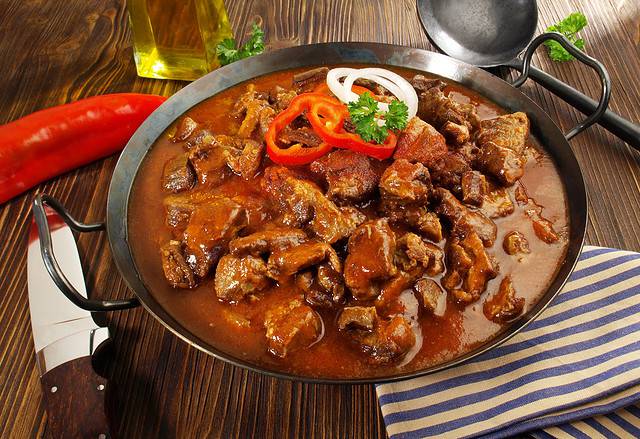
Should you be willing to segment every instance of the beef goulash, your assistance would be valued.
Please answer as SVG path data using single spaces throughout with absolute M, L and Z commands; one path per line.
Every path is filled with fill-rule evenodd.
M 230 88 L 191 109 L 154 144 L 137 174 L 129 208 L 129 236 L 136 265 L 146 286 L 175 319 L 205 342 L 234 357 L 268 369 L 312 377 L 346 378 L 387 376 L 416 370 L 455 358 L 491 339 L 529 310 L 550 285 L 564 257 L 568 234 L 566 194 L 555 166 L 530 133 L 530 121 L 524 112 L 508 113 L 485 98 L 457 84 L 394 67 L 385 77 L 378 69 L 320 69 L 279 71 Z M 349 72 L 362 72 L 355 79 Z

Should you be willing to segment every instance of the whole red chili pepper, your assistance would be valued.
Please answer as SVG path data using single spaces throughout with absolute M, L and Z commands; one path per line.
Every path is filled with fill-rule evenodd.
M 75 168 L 115 153 L 122 149 L 139 126 L 166 98 L 161 96 L 130 93 L 124 93 L 92 97 L 75 102 L 39 111 L 0 127 L 0 204 L 1 204 L 41 182 Z

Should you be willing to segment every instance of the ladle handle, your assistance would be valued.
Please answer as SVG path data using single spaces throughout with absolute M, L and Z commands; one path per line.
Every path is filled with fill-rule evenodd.
M 596 109 L 598 104 L 596 101 L 563 82 L 535 67 L 531 65 L 529 76 L 533 80 L 584 114 L 592 114 Z M 612 111 L 607 109 L 597 122 L 600 125 L 635 149 L 640 150 L 640 125 L 635 124 Z M 521 70 L 522 66 L 514 66 L 515 69 Z
M 609 102 L 611 91 L 611 83 L 609 75 L 603 64 L 578 49 L 564 36 L 556 32 L 550 32 L 539 35 L 531 42 L 525 51 L 522 62 L 522 73 L 513 81 L 512 85 L 519 88 L 527 79 L 530 75 L 531 71 L 531 60 L 534 52 L 542 43 L 550 39 L 554 40 L 560 44 L 573 56 L 596 71 L 600 78 L 602 86 L 602 92 L 598 104 L 588 117 L 571 129 L 565 136 L 569 140 L 596 122 L 602 117 L 606 110 Z M 567 96 L 575 96 L 580 93 L 555 78 L 548 77 L 559 83 L 565 85 L 564 92 L 568 92 Z M 571 104 L 571 98 L 567 99 L 562 95 L 558 95 Z

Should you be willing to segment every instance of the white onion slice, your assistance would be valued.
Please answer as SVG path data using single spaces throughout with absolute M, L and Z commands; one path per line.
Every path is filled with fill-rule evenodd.
M 408 110 L 408 119 L 410 119 L 417 114 L 418 104 L 418 97 L 416 92 L 412 85 L 405 79 L 401 76 L 391 71 L 380 68 L 365 68 L 359 70 L 360 75 L 371 74 L 385 78 L 391 81 L 401 89 L 404 95 L 402 100 L 407 104 Z
M 343 84 L 344 89 L 351 89 L 355 81 L 361 78 L 373 81 L 384 87 L 401 101 L 405 101 L 405 94 L 396 84 L 385 78 L 377 75 L 364 73 L 357 71 L 348 75 Z M 384 112 L 388 112 L 388 104 L 382 102 L 377 105 Z
M 377 83 L 384 87 L 399 100 L 406 103 L 408 110 L 408 120 L 417 115 L 418 103 L 418 97 L 415 90 L 408 81 L 399 75 L 386 69 L 378 68 L 365 68 L 361 69 L 345 68 L 336 68 L 329 71 L 327 75 L 327 84 L 332 93 L 343 103 L 348 103 L 356 100 L 360 97 L 350 89 L 358 78 L 368 79 Z M 379 102 L 378 106 L 382 113 L 388 111 L 388 104 Z M 339 82 L 341 78 L 345 78 L 343 83 Z
M 358 69 L 348 68 L 334 68 L 329 71 L 326 78 L 327 84 L 332 93 L 343 103 L 347 103 L 358 99 L 358 95 L 353 92 L 349 89 L 344 88 L 342 83 L 338 80 L 347 76 Z

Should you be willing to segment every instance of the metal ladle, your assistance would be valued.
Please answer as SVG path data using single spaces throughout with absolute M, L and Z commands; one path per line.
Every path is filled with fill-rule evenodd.
M 523 73 L 513 85 L 519 86 L 529 77 L 586 115 L 591 115 L 583 129 L 595 121 L 634 148 L 640 151 L 640 127 L 606 108 L 600 109 L 597 102 L 561 81 L 528 64 L 534 51 L 546 39 L 553 39 L 559 42 L 577 58 L 594 68 L 600 63 L 577 49 L 566 40 L 556 33 L 544 33 L 532 41 L 537 27 L 538 17 L 536 0 L 417 0 L 419 18 L 429 38 L 437 48 L 448 55 L 468 63 L 484 68 L 506 66 L 517 70 Z M 603 93 L 609 92 L 608 85 L 603 83 Z M 517 57 L 526 49 L 524 61 Z M 592 118 L 599 110 L 602 115 Z M 572 137 L 576 133 L 569 133 L 568 137 Z

